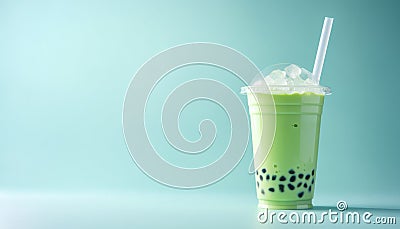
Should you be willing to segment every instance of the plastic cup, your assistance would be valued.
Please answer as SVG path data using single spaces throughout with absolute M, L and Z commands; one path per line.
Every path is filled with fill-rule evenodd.
M 329 88 L 316 85 L 312 86 L 303 86 L 302 93 L 287 93 L 288 86 L 270 87 L 270 90 L 265 92 L 256 86 L 242 88 L 242 93 L 247 94 L 251 124 L 252 132 L 253 152 L 260 148 L 264 154 L 260 157 L 265 158 L 261 164 L 256 170 L 255 175 L 258 204 L 260 208 L 279 209 L 307 209 L 312 208 L 312 201 L 314 193 L 317 170 L 318 147 L 319 141 L 321 117 L 325 95 L 330 93 Z M 263 135 L 263 126 L 266 127 L 275 121 L 275 134 L 273 138 L 272 146 L 270 151 L 261 149 L 267 145 L 263 142 L 272 137 Z M 272 93 L 274 103 L 269 99 Z M 276 109 L 271 109 L 272 105 Z

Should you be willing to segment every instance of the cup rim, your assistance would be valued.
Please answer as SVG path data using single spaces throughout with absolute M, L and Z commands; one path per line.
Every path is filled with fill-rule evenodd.
M 241 87 L 241 94 L 257 93 L 264 94 L 299 94 L 312 93 L 322 95 L 328 95 L 332 94 L 331 88 L 325 86 L 319 85 L 268 85 L 267 87 L 265 86 L 247 86 Z

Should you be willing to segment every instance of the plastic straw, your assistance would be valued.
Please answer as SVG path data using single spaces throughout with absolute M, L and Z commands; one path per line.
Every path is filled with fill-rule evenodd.
M 321 74 L 323 66 L 327 48 L 333 22 L 334 19 L 332 18 L 325 17 L 325 18 L 321 34 L 318 48 L 315 60 L 313 71 L 313 80 L 317 83 L 319 84 Z

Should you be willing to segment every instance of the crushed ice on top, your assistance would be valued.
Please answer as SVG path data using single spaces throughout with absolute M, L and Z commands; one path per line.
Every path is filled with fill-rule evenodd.
M 319 92 L 318 84 L 312 80 L 312 73 L 305 69 L 293 64 L 290 64 L 282 70 L 278 69 L 271 71 L 264 79 L 266 83 L 267 83 L 271 90 L 276 90 L 290 93 Z M 253 84 L 253 86 L 262 85 L 263 82 L 258 81 Z
M 287 85 L 292 86 L 296 86 L 317 85 L 311 78 L 311 73 L 307 70 L 303 68 L 298 67 L 297 65 L 291 64 L 290 65 L 284 68 L 284 70 L 280 70 L 278 69 L 271 72 L 264 78 L 268 85 L 274 85 L 285 86 Z

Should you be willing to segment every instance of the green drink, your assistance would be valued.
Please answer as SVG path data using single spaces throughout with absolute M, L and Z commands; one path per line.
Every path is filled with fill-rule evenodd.
M 259 202 L 259 207 L 273 209 L 305 209 L 312 208 L 312 201 L 314 193 L 317 169 L 318 148 L 319 140 L 321 117 L 325 94 L 329 94 L 329 88 L 316 85 L 307 85 L 307 80 L 300 78 L 300 73 L 293 79 L 287 76 L 291 69 L 286 67 L 286 72 L 277 70 L 266 77 L 265 81 L 272 80 L 269 78 L 278 77 L 276 81 L 286 83 L 296 79 L 302 85 L 269 85 L 269 89 L 262 91 L 262 84 L 243 88 L 242 92 L 247 94 L 252 133 L 254 161 L 257 161 L 255 175 L 257 195 Z M 269 130 L 275 122 L 275 133 Z
M 274 209 L 304 209 L 311 208 L 315 184 L 318 148 L 320 124 L 322 108 L 325 96 L 312 93 L 305 93 L 303 94 L 277 94 L 273 95 L 276 113 L 275 119 L 276 129 L 272 147 L 266 159 L 256 173 L 257 198 L 259 199 L 259 206 Z M 254 96 L 248 95 L 248 101 L 250 112 L 253 143 L 254 149 L 260 144 L 262 131 L 260 128 L 260 123 L 267 125 L 269 120 L 273 120 L 271 116 L 275 115 L 265 108 L 274 104 L 262 103 L 269 100 L 265 94 L 254 94 Z

